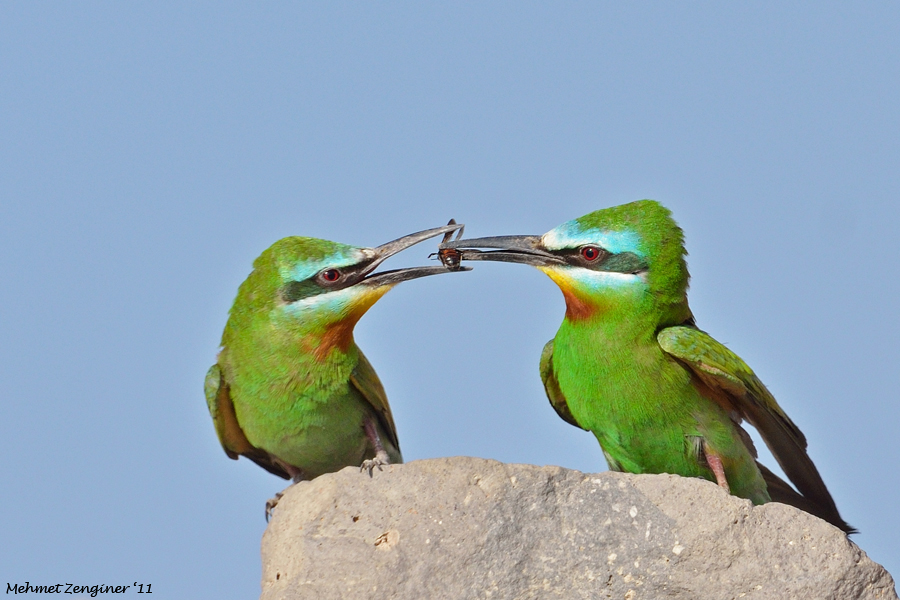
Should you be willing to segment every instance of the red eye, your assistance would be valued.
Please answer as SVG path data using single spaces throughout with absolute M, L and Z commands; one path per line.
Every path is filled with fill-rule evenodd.
M 581 248 L 581 254 L 583 258 L 589 261 L 593 261 L 600 257 L 601 251 L 598 247 L 592 246 L 585 246 Z
M 340 270 L 334 269 L 328 269 L 322 273 L 322 278 L 326 281 L 331 282 L 335 282 L 339 280 L 341 276 Z

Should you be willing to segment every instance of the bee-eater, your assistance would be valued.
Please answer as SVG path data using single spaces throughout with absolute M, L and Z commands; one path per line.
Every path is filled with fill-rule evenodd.
M 225 327 L 217 362 L 208 371 L 205 382 L 206 399 L 220 443 L 230 458 L 246 457 L 273 474 L 296 482 L 353 465 L 368 469 L 402 461 L 398 437 L 386 395 L 376 372 L 353 340 L 354 327 L 363 314 L 392 287 L 403 281 L 450 271 L 442 266 L 417 267 L 373 273 L 380 263 L 392 255 L 422 241 L 461 229 L 455 224 L 411 234 L 375 248 L 362 248 L 310 237 L 288 237 L 277 241 L 254 261 L 252 272 L 240 286 Z M 278 499 L 267 503 L 267 516 Z
M 564 421 L 594 433 L 612 470 L 634 473 L 669 473 L 710 479 L 732 493 L 760 505 L 772 500 L 796 506 L 829 522 L 849 533 L 854 531 L 840 516 L 831 496 L 806 450 L 807 440 L 755 374 L 736 354 L 697 327 L 687 301 L 688 274 L 682 233 L 668 209 L 649 199 L 597 211 L 563 224 L 541 236 L 507 236 L 469 239 L 441 244 L 442 252 L 456 251 L 455 260 L 486 260 L 530 264 L 547 274 L 561 288 L 566 304 L 565 318 L 554 339 L 547 343 L 541 355 L 540 372 L 550 403 Z M 754 445 L 741 424 L 744 418 L 757 429 L 797 491 L 757 461 Z

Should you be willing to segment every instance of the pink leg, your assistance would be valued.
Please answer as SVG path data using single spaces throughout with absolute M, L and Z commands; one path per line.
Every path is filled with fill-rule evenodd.
M 390 459 L 379 437 L 374 420 L 370 418 L 366 418 L 364 422 L 364 430 L 368 439 L 372 444 L 376 452 L 375 457 L 364 461 L 360 466 L 360 471 L 368 471 L 371 478 L 374 467 L 382 471 L 382 465 L 386 465 L 390 464 Z
M 294 484 L 305 479 L 305 477 L 302 470 L 291 465 L 285 464 L 283 465 L 291 477 Z
M 715 475 L 718 485 L 730 493 L 730 488 L 725 475 L 723 464 L 720 457 L 710 452 L 704 443 L 703 452 L 708 464 Z

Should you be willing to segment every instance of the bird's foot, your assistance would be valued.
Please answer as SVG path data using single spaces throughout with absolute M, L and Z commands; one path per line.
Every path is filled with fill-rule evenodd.
M 367 471 L 370 477 L 372 477 L 373 471 L 377 466 L 379 471 L 383 471 L 382 465 L 390 465 L 391 463 L 386 451 L 382 450 L 375 454 L 377 455 L 372 459 L 365 459 L 360 466 L 360 472 Z
M 275 496 L 267 501 L 265 507 L 265 514 L 266 522 L 268 522 L 272 516 L 273 510 L 277 505 L 280 500 L 283 496 L 285 492 L 278 492 Z
M 273 456 L 273 461 L 280 466 L 288 473 L 291 478 L 293 485 L 307 478 L 301 469 L 285 462 Z M 284 490 L 277 493 L 274 498 L 267 500 L 265 507 L 265 514 L 267 523 L 272 515 L 274 509 L 286 491 L 290 486 Z

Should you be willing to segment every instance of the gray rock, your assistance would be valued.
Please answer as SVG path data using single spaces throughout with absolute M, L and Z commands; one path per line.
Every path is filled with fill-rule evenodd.
M 635 600 L 646 598 L 896 599 L 892 577 L 834 526 L 791 507 L 774 503 L 756 507 L 705 481 L 668 475 L 588 474 L 561 468 L 508 464 L 474 458 L 460 457 L 410 462 L 376 471 L 372 478 L 353 467 L 290 487 L 282 499 L 263 538 L 262 599 L 447 599 L 613 598 Z

